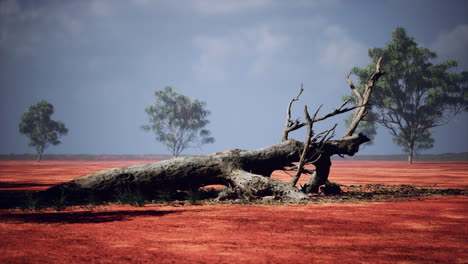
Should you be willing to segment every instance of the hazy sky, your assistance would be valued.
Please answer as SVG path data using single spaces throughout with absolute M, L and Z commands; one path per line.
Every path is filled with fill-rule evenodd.
M 468 70 L 468 1 L 394 0 L 390 1 L 310 0 L 191 0 L 82 0 L 78 1 L 50 0 L 0 0 L 0 122 L 1 126 L 0 153 L 33 153 L 34 149 L 27 146 L 28 139 L 18 133 L 19 118 L 31 105 L 45 99 L 55 106 L 56 112 L 53 117 L 64 122 L 71 132 L 63 138 L 61 145 L 47 149 L 46 153 L 132 154 L 169 153 L 162 144 L 155 141 L 153 134 L 143 132 L 139 127 L 148 121 L 143 108 L 153 102 L 154 91 L 171 84 L 181 93 L 203 100 L 211 112 L 209 128 L 216 139 L 215 143 L 185 153 L 206 154 L 233 148 L 253 149 L 279 142 L 284 124 L 286 105 L 297 93 L 302 82 L 305 89 L 302 100 L 295 104 L 294 116 L 301 117 L 304 103 L 312 110 L 324 103 L 322 114 L 340 105 L 342 96 L 350 92 L 343 78 L 353 66 L 363 66 L 370 62 L 366 51 L 372 47 L 382 47 L 391 40 L 391 32 L 398 26 L 403 26 L 420 44 L 438 52 L 441 60 L 455 58 L 460 62 L 457 71 Z M 425 153 L 468 152 L 468 114 L 464 113 L 442 128 L 435 129 L 436 146 Z M 361 154 L 401 154 L 401 149 L 393 143 L 387 131 L 380 128 L 374 145 L 364 149 Z M 330 128 L 334 123 L 339 123 L 337 135 L 343 134 L 343 115 L 329 121 L 317 124 L 317 130 Z M 292 134 L 296 139 L 304 140 L 305 130 Z

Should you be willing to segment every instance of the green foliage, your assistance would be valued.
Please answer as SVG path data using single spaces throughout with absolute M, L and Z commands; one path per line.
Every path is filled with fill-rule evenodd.
M 62 122 L 52 120 L 50 116 L 54 113 L 54 109 L 53 105 L 45 101 L 38 102 L 38 104 L 30 106 L 28 111 L 23 114 L 19 126 L 19 132 L 30 138 L 29 146 L 35 147 L 38 154 L 38 161 L 40 160 L 45 149 L 50 145 L 57 145 L 61 143 L 59 137 L 68 133 L 68 130 Z
M 209 123 L 207 116 L 211 113 L 205 107 L 206 103 L 175 92 L 174 88 L 169 86 L 162 90 L 155 91 L 155 104 L 146 107 L 145 111 L 149 116 L 149 125 L 143 125 L 142 129 L 146 131 L 154 131 L 157 140 L 165 144 L 172 153 L 176 157 L 184 150 L 191 147 L 198 147 L 205 144 L 214 142 L 214 138 L 210 136 L 210 131 L 203 128 Z
M 453 68 L 457 65 L 456 60 L 450 60 L 437 65 L 430 62 L 438 57 L 436 53 L 419 45 L 416 40 L 406 34 L 406 29 L 399 27 L 392 32 L 392 40 L 383 48 L 369 48 L 369 55 L 374 61 L 364 68 L 353 68 L 351 72 L 359 77 L 358 89 L 362 90 L 374 71 L 377 58 L 383 56 L 382 67 L 386 74 L 379 79 L 378 87 L 373 88 L 373 97 L 371 103 L 374 109 L 373 114 L 379 117 L 371 121 L 375 127 L 376 120 L 389 130 L 393 137 L 395 143 L 403 147 L 403 150 L 409 153 L 411 158 L 414 152 L 418 150 L 432 148 L 434 140 L 431 134 L 431 128 L 445 124 L 457 114 L 468 109 L 468 72 L 456 73 Z M 364 128 L 370 124 L 363 123 Z

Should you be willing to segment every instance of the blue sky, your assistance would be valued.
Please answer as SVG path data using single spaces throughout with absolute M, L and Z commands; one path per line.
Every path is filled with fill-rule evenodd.
M 0 153 L 34 153 L 27 145 L 27 138 L 18 133 L 19 118 L 31 104 L 46 100 L 54 104 L 56 111 L 54 118 L 63 121 L 70 130 L 69 135 L 62 138 L 62 145 L 48 148 L 46 153 L 131 154 L 167 154 L 165 147 L 154 140 L 154 136 L 139 129 L 148 120 L 143 108 L 152 103 L 154 91 L 169 85 L 177 87 L 178 92 L 206 101 L 208 109 L 212 112 L 209 127 L 217 141 L 200 149 L 188 150 L 186 154 L 205 154 L 233 148 L 254 149 L 279 142 L 284 124 L 286 105 L 297 93 L 302 82 L 306 91 L 295 105 L 293 116 L 301 118 L 304 103 L 312 110 L 323 104 L 322 114 L 340 105 L 342 96 L 350 92 L 343 78 L 353 66 L 365 66 L 369 61 L 367 50 L 373 47 L 383 47 L 391 38 L 391 31 L 401 25 L 422 45 L 438 52 L 440 61 L 453 58 L 459 61 L 457 71 L 468 70 L 468 1 L 399 0 L 385 1 L 296 0 L 283 1 L 277 0 L 194 0 L 190 1 L 150 0 L 125 0 L 40 1 L 0 0 L 0 122 L 2 126 L 0 141 Z M 468 152 L 468 114 L 464 113 L 445 126 L 435 129 L 435 147 L 425 153 Z M 381 128 L 373 145 L 365 148 L 360 154 L 401 154 L 401 149 L 393 143 L 387 131 Z M 319 130 L 325 130 L 338 123 L 337 136 L 344 132 L 343 115 L 315 126 Z M 293 133 L 294 138 L 303 141 L 305 130 Z

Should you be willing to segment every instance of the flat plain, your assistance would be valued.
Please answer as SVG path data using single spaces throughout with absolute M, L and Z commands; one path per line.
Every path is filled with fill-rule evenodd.
M 148 204 L 143 207 L 112 205 L 70 207 L 62 211 L 50 209 L 35 211 L 15 209 L 0 210 L 0 263 L 367 263 L 468 263 L 468 196 L 421 196 L 392 201 L 312 202 L 305 204 L 211 204 L 199 205 L 179 204 Z M 404 162 L 366 161 L 334 161 L 330 177 L 331 181 L 346 185 L 362 186 L 379 184 L 386 185 L 415 185 L 427 188 L 445 188 L 468 189 L 468 162 L 419 162 L 410 166 Z M 44 161 L 39 163 L 32 161 L 1 161 L 0 166 L 0 192 L 19 192 L 43 190 L 51 186 L 87 174 L 108 168 L 148 163 L 148 161 Z M 277 171 L 271 176 L 285 181 L 291 178 L 286 172 Z

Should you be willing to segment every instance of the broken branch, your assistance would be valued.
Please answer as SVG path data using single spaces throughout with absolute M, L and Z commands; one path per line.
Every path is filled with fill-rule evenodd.
M 372 93 L 372 90 L 375 84 L 382 75 L 385 74 L 381 69 L 382 57 L 379 57 L 376 63 L 376 70 L 371 77 L 367 83 L 364 92 L 364 96 L 358 97 L 360 102 L 356 103 L 361 106 L 357 109 L 349 126 L 342 138 L 348 137 L 353 135 L 358 126 L 360 122 L 365 116 L 367 114 L 369 103 L 370 97 Z M 350 85 L 353 92 L 358 90 L 354 86 L 350 80 L 348 75 L 345 79 Z
M 291 109 L 293 102 L 297 101 L 301 95 L 304 89 L 302 83 L 300 89 L 300 90 L 298 95 L 294 98 L 291 99 L 287 107 L 287 111 L 285 125 L 282 136 L 282 141 L 284 141 L 288 140 L 288 133 L 292 131 L 300 128 L 305 125 L 304 124 L 300 124 L 299 120 L 294 121 L 291 121 Z

